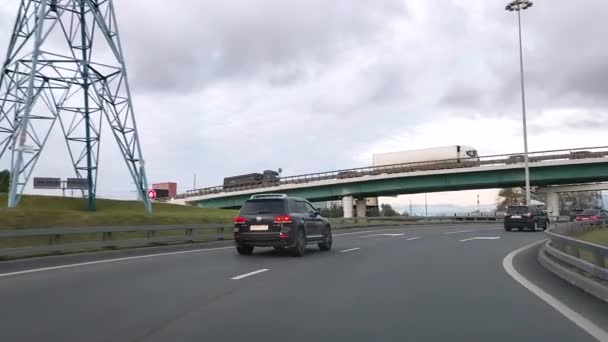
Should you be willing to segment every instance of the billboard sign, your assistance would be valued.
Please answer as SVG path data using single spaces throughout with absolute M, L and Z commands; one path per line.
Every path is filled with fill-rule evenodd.
M 66 187 L 67 189 L 80 190 L 84 190 L 88 189 L 88 183 L 87 179 L 83 178 L 67 178 L 66 183 Z
M 43 177 L 34 177 L 33 182 L 34 189 L 61 189 L 61 179 L 59 178 Z

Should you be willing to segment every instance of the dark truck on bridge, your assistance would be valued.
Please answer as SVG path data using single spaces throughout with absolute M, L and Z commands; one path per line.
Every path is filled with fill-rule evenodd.
M 278 185 L 280 181 L 280 177 L 277 171 L 270 170 L 266 170 L 261 173 L 254 173 L 248 174 L 229 177 L 224 178 L 223 187 L 225 189 L 232 189 L 241 187 L 263 185 L 273 186 L 274 185 Z

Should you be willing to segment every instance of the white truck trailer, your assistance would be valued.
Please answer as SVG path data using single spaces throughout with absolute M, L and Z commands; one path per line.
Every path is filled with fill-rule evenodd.
M 413 163 L 420 165 L 439 164 L 444 162 L 457 163 L 465 163 L 471 165 L 479 165 L 479 156 L 477 150 L 473 147 L 461 145 L 446 146 L 414 150 L 392 152 L 373 154 L 373 166 L 384 166 L 400 164 Z

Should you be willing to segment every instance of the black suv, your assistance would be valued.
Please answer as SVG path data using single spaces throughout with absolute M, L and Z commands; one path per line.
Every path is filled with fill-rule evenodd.
M 549 219 L 546 213 L 544 212 L 537 206 L 531 205 L 533 206 L 508 206 L 504 221 L 504 229 L 509 232 L 513 228 L 517 228 L 521 229 L 528 228 L 535 231 L 540 229 L 544 230 L 548 228 L 549 223 Z
M 307 244 L 317 243 L 320 249 L 324 251 L 330 250 L 332 245 L 332 236 L 331 227 L 327 219 L 320 216 L 319 212 L 305 199 L 287 196 L 283 194 L 262 194 L 254 195 L 242 205 L 239 215 L 234 219 L 234 238 L 238 253 L 242 255 L 252 254 L 255 246 L 266 247 L 273 247 L 278 250 L 288 248 L 294 256 L 300 257 L 304 255 Z

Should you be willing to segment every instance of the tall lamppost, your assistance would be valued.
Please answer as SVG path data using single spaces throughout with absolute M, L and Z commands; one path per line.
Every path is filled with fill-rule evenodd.
M 531 200 L 530 189 L 530 184 L 529 161 L 528 155 L 527 132 L 525 97 L 524 79 L 523 56 L 522 41 L 521 18 L 521 11 L 532 7 L 533 3 L 527 0 L 512 0 L 504 9 L 511 12 L 516 11 L 518 17 L 519 39 L 520 74 L 521 84 L 522 113 L 523 121 L 524 149 L 524 159 L 525 177 L 526 205 L 530 205 Z

